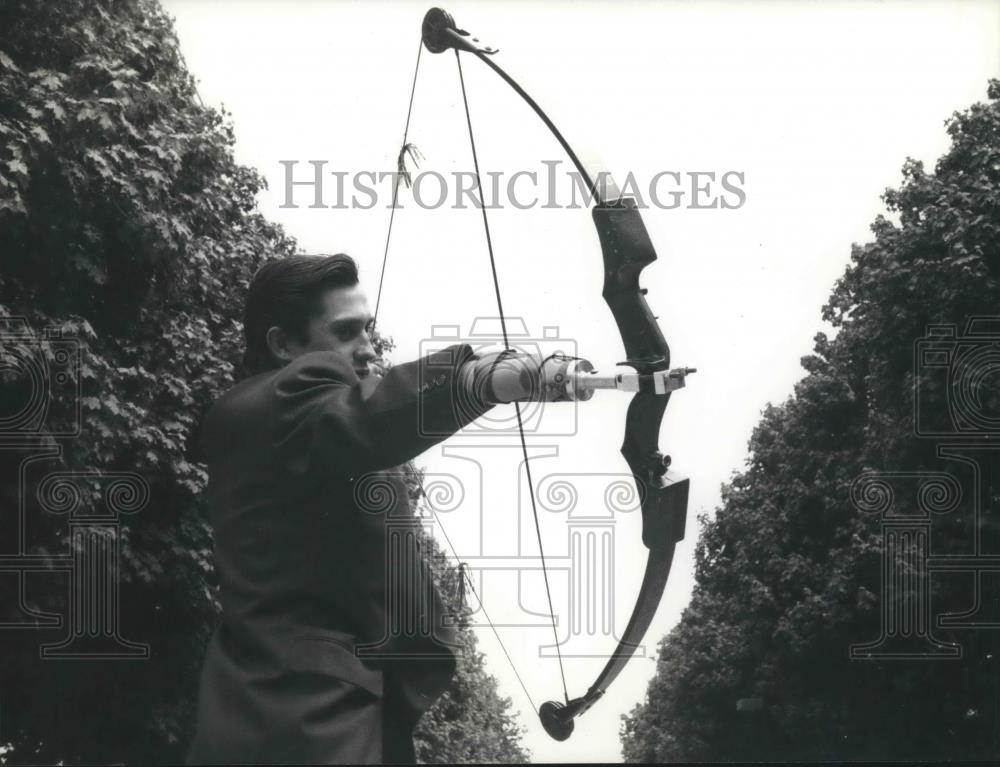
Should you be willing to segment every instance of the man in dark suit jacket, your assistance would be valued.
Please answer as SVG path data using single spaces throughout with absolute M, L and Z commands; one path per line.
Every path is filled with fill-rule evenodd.
M 224 617 L 207 650 L 200 687 L 197 731 L 189 753 L 189 763 L 343 763 L 414 762 L 412 731 L 420 716 L 448 686 L 455 664 L 444 608 L 420 556 L 387 561 L 387 522 L 412 518 L 404 484 L 390 469 L 417 456 L 486 411 L 490 405 L 467 398 L 456 408 L 460 367 L 473 356 L 470 347 L 461 344 L 378 376 L 369 373 L 376 356 L 368 336 L 372 319 L 352 260 L 346 256 L 296 257 L 267 263 L 252 279 L 245 315 L 246 365 L 253 374 L 228 391 L 205 417 L 203 442 L 209 469 L 209 503 Z M 406 609 L 417 611 L 416 630 L 399 633 L 399 621 L 386 597 L 386 579 L 411 584 Z

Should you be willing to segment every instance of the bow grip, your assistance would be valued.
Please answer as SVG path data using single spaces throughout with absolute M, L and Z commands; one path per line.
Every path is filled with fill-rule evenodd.
M 669 348 L 644 297 L 647 290 L 639 288 L 639 275 L 644 268 L 655 261 L 657 256 L 634 199 L 623 198 L 595 206 L 592 213 L 600 241 L 605 269 L 602 295 L 612 312 L 624 344 L 627 357 L 626 363 L 641 373 L 652 372 L 669 367 Z

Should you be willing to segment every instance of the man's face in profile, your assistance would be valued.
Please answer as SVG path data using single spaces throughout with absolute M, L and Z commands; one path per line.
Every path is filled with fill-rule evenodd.
M 370 363 L 377 358 L 369 336 L 373 319 L 369 310 L 367 299 L 359 285 L 328 289 L 321 297 L 321 312 L 311 318 L 307 327 L 308 342 L 303 344 L 291 339 L 288 348 L 296 357 L 311 351 L 332 351 L 341 355 L 350 362 L 358 376 L 363 378 L 371 374 Z

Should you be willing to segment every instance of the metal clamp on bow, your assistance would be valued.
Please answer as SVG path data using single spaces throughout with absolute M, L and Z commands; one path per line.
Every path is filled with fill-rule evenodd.
M 567 370 L 567 390 L 571 392 L 571 399 L 586 400 L 597 390 L 606 389 L 637 393 L 643 391 L 650 391 L 656 394 L 666 394 L 685 387 L 687 376 L 696 372 L 697 368 L 678 368 L 650 373 L 629 373 L 603 374 L 595 370 L 587 370 L 581 365 L 570 365 Z
M 542 704 L 538 712 L 545 731 L 556 740 L 566 740 L 574 729 L 574 719 L 590 708 L 620 673 L 641 642 L 653 618 L 664 591 L 677 542 L 684 538 L 689 481 L 669 471 L 670 460 L 658 448 L 660 427 L 672 391 L 683 386 L 685 377 L 694 369 L 670 369 L 670 350 L 639 285 L 640 272 L 657 258 L 635 202 L 632 198 L 607 197 L 606 186 L 597 184 L 552 121 L 522 87 L 491 59 L 496 51 L 457 27 L 450 14 L 433 7 L 425 16 L 422 28 L 423 45 L 433 54 L 452 49 L 469 53 L 485 63 L 516 91 L 547 126 L 573 162 L 595 201 L 593 215 L 603 255 L 604 274 L 603 295 L 617 324 L 626 353 L 626 363 L 636 372 L 608 382 L 617 388 L 635 392 L 628 409 L 621 451 L 636 483 L 641 503 L 643 525 L 642 540 L 649 551 L 642 586 L 621 641 L 584 697 Z M 478 185 L 478 163 L 466 99 L 466 112 Z M 533 489 L 525 446 L 525 465 L 534 509 Z M 499 285 L 490 245 L 498 303 Z M 482 210 L 489 245 L 490 241 L 485 206 Z M 464 99 L 464 79 L 461 75 L 461 56 L 457 58 Z

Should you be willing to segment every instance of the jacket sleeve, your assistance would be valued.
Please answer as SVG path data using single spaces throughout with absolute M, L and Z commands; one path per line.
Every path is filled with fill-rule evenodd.
M 394 366 L 381 378 L 359 379 L 348 362 L 332 352 L 315 352 L 302 355 L 284 368 L 274 381 L 272 399 L 277 457 L 293 475 L 302 476 L 316 472 L 325 476 L 332 471 L 350 476 L 400 465 L 440 442 L 487 411 L 491 406 L 461 393 L 458 369 L 473 356 L 469 345 L 456 345 L 414 362 Z

